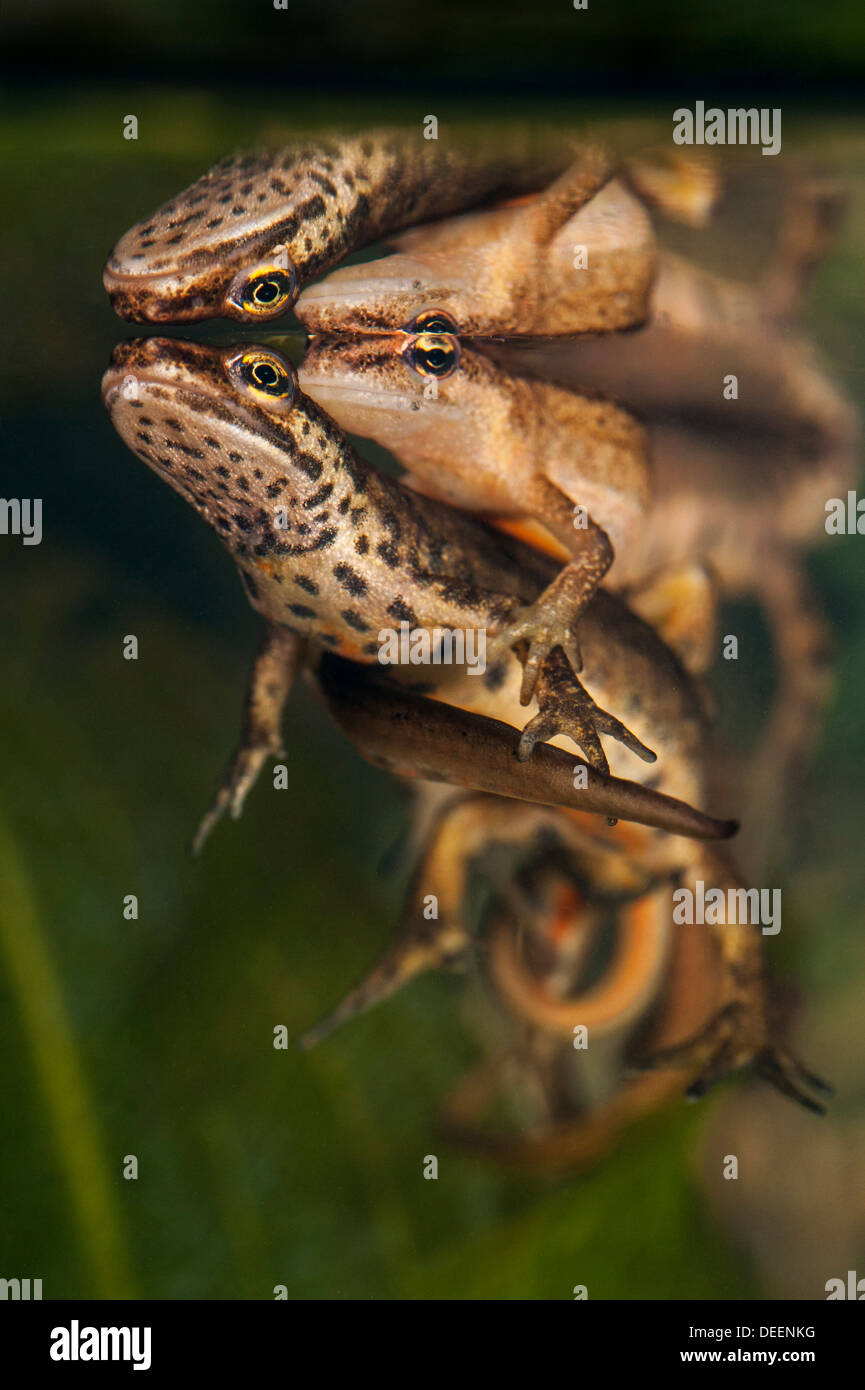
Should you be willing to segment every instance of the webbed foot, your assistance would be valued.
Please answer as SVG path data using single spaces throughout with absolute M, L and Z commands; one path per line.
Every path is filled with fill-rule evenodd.
M 581 616 L 613 559 L 612 545 L 604 531 L 590 522 L 590 529 L 583 533 L 580 555 L 566 566 L 534 602 L 522 607 L 512 614 L 506 627 L 494 635 L 490 643 L 488 659 L 492 664 L 521 643 L 527 646 L 520 697 L 522 705 L 528 705 L 535 692 L 542 667 L 555 648 L 560 648 L 575 674 L 583 668 L 577 629 Z
M 540 712 L 524 727 L 519 743 L 517 756 L 520 761 L 527 761 L 537 744 L 548 741 L 559 734 L 572 739 L 583 752 L 590 766 L 602 774 L 609 775 L 609 765 L 600 741 L 600 734 L 605 734 L 617 740 L 646 762 L 656 762 L 656 755 L 615 717 L 599 707 L 573 675 L 562 653 L 555 651 L 544 661 L 535 691 Z

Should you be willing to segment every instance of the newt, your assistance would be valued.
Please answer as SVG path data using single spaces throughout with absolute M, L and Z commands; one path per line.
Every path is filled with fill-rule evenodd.
M 392 452 L 406 470 L 406 480 L 415 491 L 501 522 L 536 520 L 569 561 L 516 628 L 530 643 L 526 688 L 528 699 L 535 665 L 557 644 L 565 652 L 575 672 L 581 669 L 578 622 L 587 603 L 619 555 L 626 555 L 649 508 L 651 479 L 646 432 L 630 414 L 609 402 L 509 372 L 454 336 L 426 333 L 313 339 L 298 370 L 301 386 L 346 430 L 372 438 Z
M 655 204 L 676 220 L 702 226 L 719 192 L 716 170 L 701 159 L 673 157 L 666 151 L 642 153 L 620 162 L 607 182 L 587 182 L 584 159 L 578 160 L 541 192 L 507 204 L 440 219 L 384 238 L 392 254 L 369 262 L 342 268 L 304 289 L 295 312 L 313 335 L 393 332 L 397 330 L 446 332 L 474 338 L 552 338 L 629 329 L 646 321 L 659 258 L 654 229 L 644 203 Z
M 543 187 L 576 157 L 572 141 L 542 141 L 516 130 L 473 139 L 443 132 L 439 140 L 425 140 L 421 129 L 381 131 L 338 139 L 301 142 L 275 150 L 255 150 L 228 157 L 123 235 L 113 249 L 104 268 L 103 282 L 117 314 L 134 322 L 179 323 L 222 317 L 257 325 L 289 312 L 302 286 L 340 260 L 389 232 L 488 201 L 525 194 Z M 589 146 L 576 159 L 586 198 L 610 176 L 604 153 Z

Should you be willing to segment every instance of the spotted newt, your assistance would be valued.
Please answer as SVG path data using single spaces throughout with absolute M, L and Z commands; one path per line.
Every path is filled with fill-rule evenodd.
M 395 628 L 505 632 L 553 571 L 545 559 L 506 541 L 490 529 L 408 489 L 363 461 L 329 417 L 297 388 L 293 367 L 275 351 L 250 345 L 227 350 L 152 337 L 120 344 L 104 381 L 103 395 L 114 425 L 133 450 L 204 516 L 237 562 L 252 606 L 272 625 L 286 627 L 363 662 L 379 663 L 380 631 Z M 567 732 L 601 771 L 608 770 L 598 733 L 607 733 L 650 762 L 655 756 L 614 717 L 598 709 L 569 669 L 562 653 L 553 651 L 540 662 L 535 691 L 539 710 L 523 731 L 519 756 L 527 758 L 538 741 Z
M 111 252 L 104 271 L 104 284 L 118 315 L 139 322 L 168 323 L 223 317 L 258 324 L 287 313 L 302 286 L 349 254 L 389 232 L 489 200 L 540 189 L 575 158 L 572 140 L 544 141 L 522 132 L 494 132 L 490 138 L 463 136 L 442 130 L 438 140 L 428 140 L 418 131 L 384 131 L 333 140 L 303 142 L 276 150 L 259 150 L 228 157 L 122 236 Z M 610 170 L 603 154 L 590 147 L 578 156 L 587 197 L 607 179 Z

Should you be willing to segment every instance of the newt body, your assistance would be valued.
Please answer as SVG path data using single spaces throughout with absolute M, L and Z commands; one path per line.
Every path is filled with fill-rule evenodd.
M 312 341 L 298 369 L 300 385 L 346 430 L 375 439 L 399 460 L 413 489 L 460 508 L 498 518 L 537 519 L 565 551 L 574 549 L 590 518 L 601 527 L 625 562 L 650 505 L 652 480 L 646 433 L 630 414 L 607 401 L 509 371 L 469 344 L 457 346 L 448 336 L 390 337 L 317 338 Z M 436 342 L 441 366 L 434 371 L 425 365 Z
M 407 470 L 410 486 L 425 495 L 500 518 L 537 518 L 572 559 L 522 619 L 521 633 L 531 642 L 529 664 L 535 664 L 558 644 L 578 671 L 581 661 L 576 620 L 618 553 L 626 552 L 648 503 L 649 483 L 646 436 L 635 420 L 612 404 L 507 373 L 478 352 L 458 346 L 452 336 L 423 334 L 314 340 L 299 369 L 302 386 L 351 432 L 369 435 L 392 451 Z

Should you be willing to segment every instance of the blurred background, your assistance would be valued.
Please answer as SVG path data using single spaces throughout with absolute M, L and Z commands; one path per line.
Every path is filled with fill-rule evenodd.
M 780 872 L 786 924 L 775 956 L 804 998 L 796 1045 L 840 1089 L 829 1118 L 818 1122 L 761 1087 L 740 1083 L 642 1124 L 598 1170 L 566 1177 L 517 1177 L 446 1147 L 434 1124 L 440 1099 L 476 1056 L 459 977 L 427 978 L 308 1055 L 273 1049 L 273 1029 L 283 1023 L 292 1039 L 336 1001 L 380 952 L 397 918 L 403 883 L 377 870 L 405 820 L 399 789 L 361 761 L 300 689 L 285 721 L 291 790 L 276 793 L 264 778 L 240 823 L 222 825 L 198 862 L 185 849 L 235 740 L 256 625 L 231 566 L 209 530 L 119 443 L 101 409 L 98 384 L 114 342 L 136 330 L 114 319 L 101 288 L 101 267 L 116 237 L 226 153 L 249 140 L 407 120 L 523 117 L 591 128 L 638 145 L 666 139 L 679 100 L 783 107 L 784 159 L 811 156 L 843 178 L 851 197 L 839 244 L 820 273 L 804 319 L 830 373 L 857 402 L 865 390 L 862 255 L 865 232 L 865 110 L 861 109 L 864 10 L 851 0 L 825 8 L 808 3 L 648 4 L 501 4 L 291 3 L 79 3 L 46 0 L 3 11 L 0 119 L 7 212 L 4 224 L 3 496 L 43 498 L 43 544 L 0 537 L 3 603 L 0 675 L 0 1073 L 5 1115 L 0 1152 L 0 1276 L 42 1278 L 44 1297 L 269 1298 L 283 1284 L 292 1298 L 566 1298 L 582 1282 L 592 1298 L 822 1298 L 825 1280 L 865 1266 L 865 1068 L 861 1001 L 865 968 L 862 764 L 865 756 L 865 587 L 860 536 L 825 540 L 808 567 L 836 636 L 836 689 Z M 767 698 L 767 662 L 756 659 L 716 673 L 716 692 L 729 731 L 757 720 Z M 744 213 L 734 247 L 706 233 L 706 257 L 747 278 L 766 247 Z M 725 631 L 760 632 L 753 612 L 730 613 Z M 719 1154 L 740 1154 L 740 1181 L 722 1182 Z M 122 660 L 124 635 L 139 636 L 139 661 Z M 421 1177 L 426 1154 L 439 1156 L 438 1182 Z M 138 116 L 139 140 L 122 139 L 125 115 Z M 139 920 L 123 919 L 125 895 L 139 896 Z M 228 342 L 236 332 L 205 324 L 201 334 Z M 138 1180 L 123 1180 L 125 1156 L 138 1156 Z

